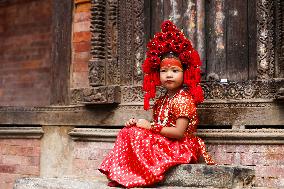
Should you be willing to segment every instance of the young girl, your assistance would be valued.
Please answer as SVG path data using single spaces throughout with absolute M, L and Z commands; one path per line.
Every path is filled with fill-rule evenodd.
M 156 86 L 161 85 L 168 91 L 165 95 L 157 99 L 153 107 L 153 121 L 150 122 L 144 119 L 137 119 L 133 118 L 125 123 L 125 127 L 119 133 L 113 149 L 104 160 L 99 170 L 107 176 L 111 181 L 108 186 L 116 186 L 121 185 L 128 188 L 142 186 L 149 186 L 161 181 L 164 177 L 166 171 L 171 167 L 179 164 L 196 163 L 199 157 L 202 156 L 207 164 L 215 164 L 206 152 L 204 142 L 194 134 L 198 120 L 195 105 L 203 101 L 203 94 L 200 85 L 200 61 L 198 53 L 193 49 L 189 40 L 184 35 L 171 21 L 164 21 L 161 27 L 162 31 L 156 34 L 146 47 L 148 47 L 147 56 L 143 64 L 144 79 L 143 88 L 145 92 L 144 101 L 144 108 L 149 110 L 149 102 L 150 98 L 155 98 Z

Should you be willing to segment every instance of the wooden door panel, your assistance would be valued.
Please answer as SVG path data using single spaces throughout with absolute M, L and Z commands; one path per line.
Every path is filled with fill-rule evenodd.
M 218 80 L 223 78 L 227 78 L 226 69 L 226 41 L 227 28 L 225 27 L 226 19 L 227 19 L 224 14 L 225 12 L 225 6 L 224 1 L 216 0 L 212 1 L 206 1 L 205 8 L 205 16 L 206 20 L 205 25 L 206 31 L 205 29 L 206 35 L 206 69 L 205 71 L 207 80 L 214 79 Z
M 243 81 L 248 79 L 248 62 L 249 58 L 248 49 L 248 33 L 247 0 L 241 0 L 243 1 L 235 0 L 225 0 L 225 7 L 226 26 L 227 30 L 226 41 L 226 69 L 227 79 L 230 81 Z

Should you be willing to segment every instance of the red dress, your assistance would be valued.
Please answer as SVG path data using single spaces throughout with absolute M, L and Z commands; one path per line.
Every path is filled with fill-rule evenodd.
M 167 138 L 160 134 L 156 134 L 149 130 L 136 127 L 126 127 L 121 130 L 118 135 L 114 147 L 104 160 L 99 169 L 104 174 L 110 179 L 128 188 L 135 187 L 152 185 L 162 180 L 166 171 L 171 167 L 179 164 L 196 163 L 199 157 L 203 156 L 207 164 L 214 164 L 214 162 L 206 152 L 204 142 L 193 134 L 196 130 L 197 119 L 196 108 L 193 100 L 186 90 L 180 90 L 174 97 L 170 98 L 166 95 L 157 100 L 153 108 L 153 118 L 155 123 L 164 123 L 166 127 L 175 127 L 175 121 L 180 117 L 186 117 L 190 119 L 189 125 L 184 137 L 179 140 Z

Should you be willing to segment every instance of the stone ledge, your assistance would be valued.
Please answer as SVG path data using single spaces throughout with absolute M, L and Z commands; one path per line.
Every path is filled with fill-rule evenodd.
M 41 127 L 14 127 L 10 126 L 12 127 L 0 127 L 0 139 L 15 138 L 19 138 L 24 139 L 22 138 L 31 139 L 38 139 L 42 137 L 44 133 Z
M 210 166 L 202 164 L 185 164 L 174 167 L 170 170 L 167 175 L 164 182 L 159 185 L 154 187 L 155 188 L 199 188 L 212 188 L 251 188 L 253 184 L 255 171 L 244 167 L 234 166 L 225 166 L 221 165 L 215 166 L 216 165 Z M 91 180 L 85 180 L 77 178 L 21 178 L 15 181 L 14 189 L 80 189 L 96 189 L 111 188 L 107 186 L 107 182 L 99 179 Z
M 230 129 L 203 129 L 198 131 L 196 135 L 200 137 L 205 140 L 209 144 L 284 144 L 284 129 L 236 129 L 238 130 Z M 69 134 L 73 140 L 89 141 L 104 142 L 114 142 L 118 133 L 120 129 L 112 129 L 90 128 L 74 128 Z

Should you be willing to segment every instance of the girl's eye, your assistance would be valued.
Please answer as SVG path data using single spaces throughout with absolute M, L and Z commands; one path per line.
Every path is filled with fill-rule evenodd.
M 160 72 L 166 72 L 166 70 L 160 70 Z
M 178 69 L 174 69 L 173 71 L 174 73 L 178 73 L 180 71 Z

